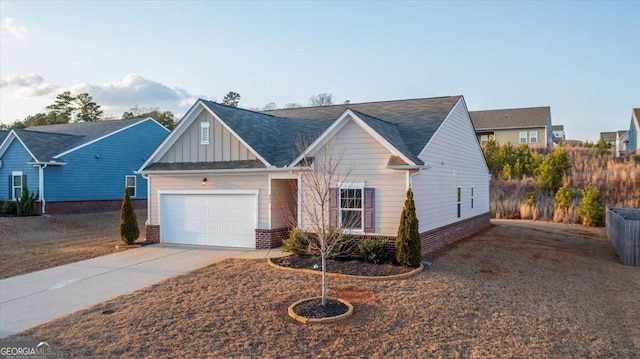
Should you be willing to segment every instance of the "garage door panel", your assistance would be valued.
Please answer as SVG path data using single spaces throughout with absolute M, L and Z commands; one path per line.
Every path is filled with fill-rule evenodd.
M 255 248 L 256 208 L 256 194 L 162 194 L 160 202 L 161 234 L 161 241 L 169 243 L 177 243 L 224 246 Z

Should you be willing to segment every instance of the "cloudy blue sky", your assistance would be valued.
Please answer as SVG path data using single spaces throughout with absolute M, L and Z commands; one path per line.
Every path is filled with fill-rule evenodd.
M 510 2 L 387 2 L 289 1 L 285 2 L 151 1 L 0 1 L 1 36 L 0 41 L 0 122 L 9 123 L 44 110 L 61 91 L 89 92 L 107 113 L 118 116 L 133 106 L 151 107 L 183 114 L 198 97 L 221 100 L 228 91 L 241 93 L 241 106 L 252 108 L 274 102 L 280 106 L 292 102 L 306 104 L 312 95 L 324 92 L 332 93 L 336 101 L 361 102 L 464 94 L 469 110 L 541 106 L 551 106 L 553 124 L 563 124 L 570 139 L 596 140 L 599 132 L 629 128 L 632 107 L 640 107 L 640 1 Z

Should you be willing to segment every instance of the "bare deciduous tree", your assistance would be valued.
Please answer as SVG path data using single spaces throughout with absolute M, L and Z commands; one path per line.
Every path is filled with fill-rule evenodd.
M 326 305 L 327 297 L 327 258 L 351 247 L 351 240 L 343 229 L 350 227 L 348 222 L 337 223 L 338 213 L 331 213 L 332 207 L 336 207 L 336 203 L 331 201 L 337 201 L 339 197 L 337 193 L 341 184 L 346 183 L 349 179 L 351 170 L 343 163 L 344 149 L 337 149 L 328 143 L 312 157 L 303 158 L 301 165 L 309 169 L 301 173 L 301 184 L 299 188 L 302 200 L 299 204 L 303 221 L 298 225 L 309 234 L 307 239 L 311 250 L 320 254 L 322 274 L 322 306 Z M 299 146 L 302 152 L 305 147 Z
M 309 101 L 311 106 L 326 106 L 333 105 L 334 103 L 332 94 L 328 93 L 320 93 L 320 94 L 312 96 Z

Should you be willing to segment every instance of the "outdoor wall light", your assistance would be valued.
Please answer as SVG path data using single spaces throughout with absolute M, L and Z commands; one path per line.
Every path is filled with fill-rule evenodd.
M 207 178 L 203 178 L 201 184 L 202 186 L 206 186 L 207 184 Z

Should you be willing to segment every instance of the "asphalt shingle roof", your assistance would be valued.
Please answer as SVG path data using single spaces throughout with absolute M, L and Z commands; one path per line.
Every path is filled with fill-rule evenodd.
M 310 144 L 330 126 L 345 110 L 350 109 L 373 129 L 411 160 L 418 164 L 424 163 L 417 157 L 449 113 L 462 96 L 378 102 L 286 109 L 258 112 L 228 106 L 205 100 L 200 100 L 270 164 L 280 167 L 287 165 L 300 154 L 301 146 Z
M 16 134 L 38 161 L 43 162 L 47 162 L 53 159 L 59 154 L 97 139 L 136 123 L 146 120 L 146 118 L 138 118 L 134 119 L 65 124 L 49 125 L 29 127 L 25 129 L 15 130 Z
M 9 133 L 8 131 L 0 130 L 0 145 L 8 135 Z
M 550 112 L 550 107 L 533 107 L 531 108 L 501 109 L 497 110 L 473 111 L 469 111 L 471 119 L 476 131 L 485 130 L 519 128 L 542 127 L 546 127 Z

